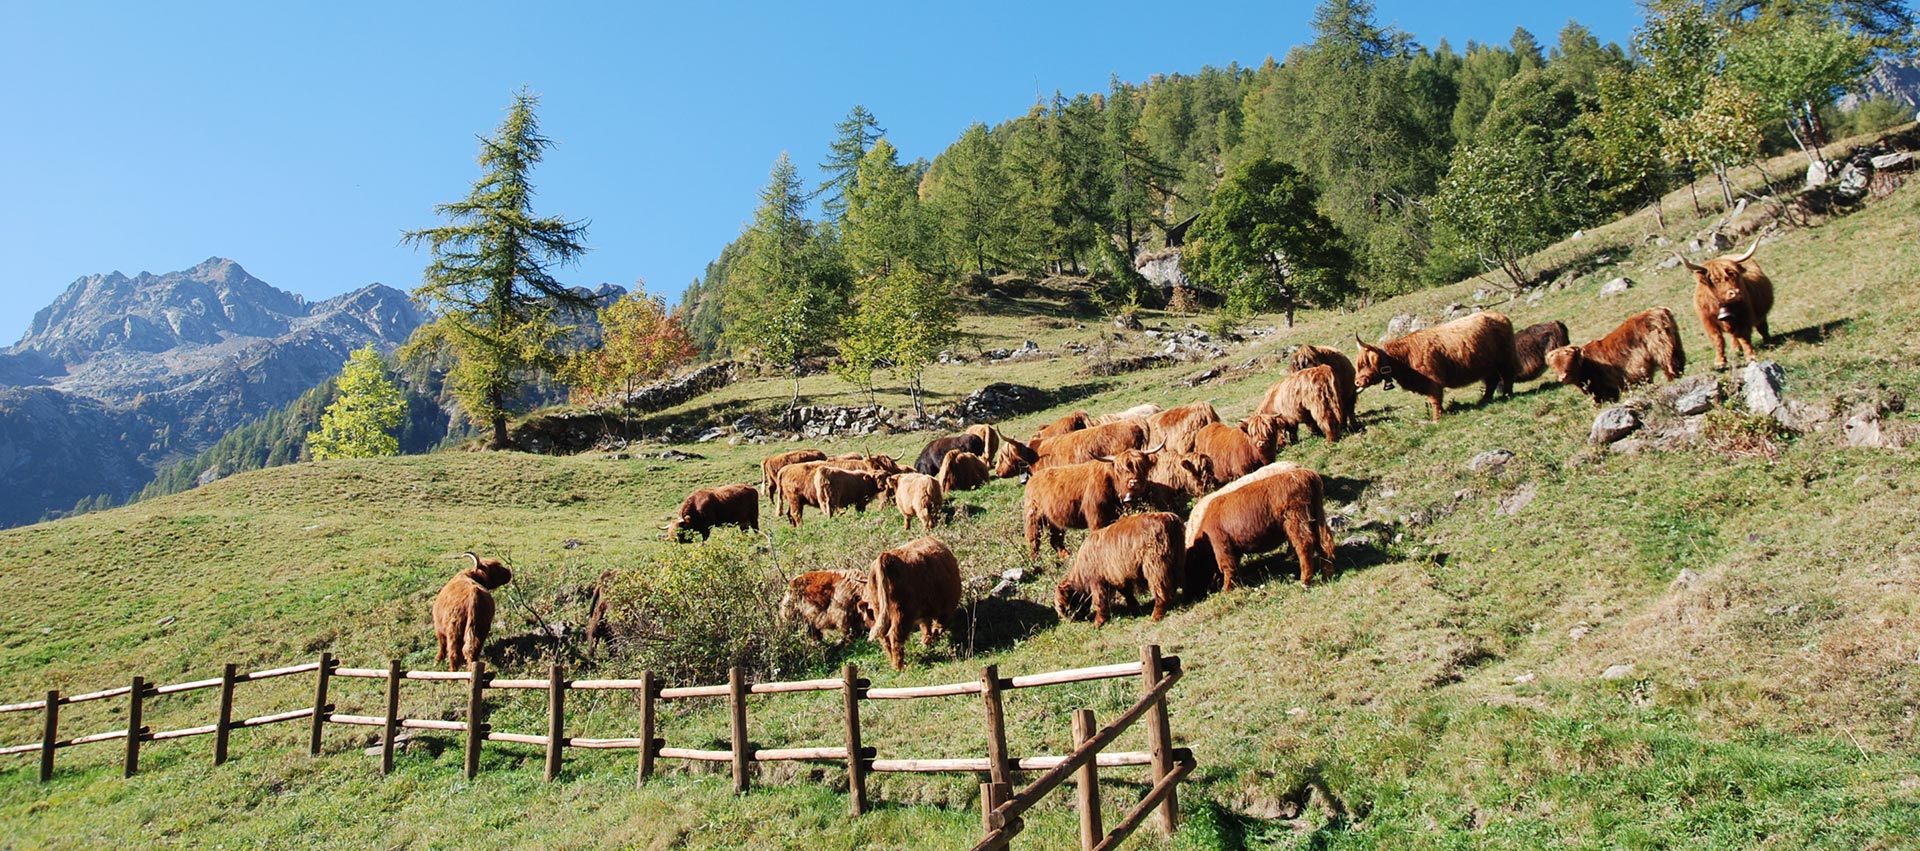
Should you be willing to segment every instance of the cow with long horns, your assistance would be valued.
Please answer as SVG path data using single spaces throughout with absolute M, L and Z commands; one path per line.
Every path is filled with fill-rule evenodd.
M 1509 318 L 1497 312 L 1483 311 L 1428 329 L 1420 330 L 1378 345 L 1368 344 L 1355 335 L 1360 348 L 1356 366 L 1356 389 L 1363 390 L 1378 382 L 1390 390 L 1396 382 L 1411 392 L 1426 396 L 1430 404 L 1432 420 L 1437 423 L 1442 413 L 1445 389 L 1484 383 L 1483 404 L 1492 398 L 1497 389 L 1510 396 L 1516 368 L 1514 333 Z
M 1696 282 L 1694 302 L 1699 319 L 1716 352 L 1715 369 L 1727 369 L 1725 336 L 1732 336 L 1736 345 L 1751 363 L 1755 357 L 1750 335 L 1757 330 L 1763 343 L 1772 343 L 1767 318 L 1774 301 L 1774 289 L 1771 280 L 1752 259 L 1759 243 L 1757 239 L 1744 254 L 1724 256 L 1696 265 L 1677 252 L 1673 253 L 1692 274 Z

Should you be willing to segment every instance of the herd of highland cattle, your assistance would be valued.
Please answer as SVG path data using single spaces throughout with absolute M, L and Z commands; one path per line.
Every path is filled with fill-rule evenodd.
M 1375 345 L 1359 340 L 1356 361 L 1335 349 L 1305 344 L 1292 351 L 1289 374 L 1268 389 L 1251 415 L 1230 425 L 1206 402 L 1165 409 L 1151 403 L 1097 418 L 1077 410 L 1019 441 L 986 424 L 931 441 L 908 468 L 889 456 L 794 450 L 763 459 L 761 483 L 700 488 L 684 500 L 668 527 L 676 541 L 723 525 L 758 531 L 762 495 L 797 528 L 809 506 L 830 516 L 880 500 L 893 503 L 909 531 L 916 517 L 928 532 L 943 518 L 946 495 L 1016 476 L 1024 483 L 1022 510 L 1029 558 L 1037 557 L 1041 535 L 1070 567 L 1056 587 L 1055 608 L 1063 619 L 1091 613 L 1095 625 L 1105 624 L 1118 597 L 1134 608 L 1145 595 L 1158 621 L 1175 598 L 1233 589 L 1241 557 L 1291 546 L 1303 586 L 1332 569 L 1336 548 L 1325 514 L 1322 476 L 1276 455 L 1305 428 L 1333 443 L 1353 430 L 1356 395 L 1370 386 L 1399 387 L 1426 397 L 1437 423 L 1445 390 L 1483 384 L 1482 403 L 1548 371 L 1602 403 L 1659 373 L 1670 381 L 1684 370 L 1685 357 L 1672 311 L 1658 307 L 1633 315 L 1604 337 L 1575 346 L 1562 322 L 1546 322 L 1516 332 L 1504 315 L 1487 310 Z M 941 539 L 928 535 L 878 554 L 867 570 L 812 571 L 792 579 L 780 611 L 818 640 L 831 630 L 847 639 L 863 631 L 882 646 L 896 671 L 903 666 L 903 640 L 917 626 L 927 646 L 951 625 L 962 603 L 959 560 Z M 1695 264 L 1680 258 L 1694 276 L 1696 313 L 1724 369 L 1726 336 L 1752 361 L 1754 330 L 1767 342 L 1773 285 L 1752 259 L 1757 242 L 1745 252 Z M 457 669 L 477 657 L 490 629 L 493 591 L 512 576 L 503 563 L 467 553 L 472 565 L 443 587 L 432 608 L 442 661 Z M 1064 541 L 1068 528 L 1089 531 L 1077 552 L 1069 554 Z

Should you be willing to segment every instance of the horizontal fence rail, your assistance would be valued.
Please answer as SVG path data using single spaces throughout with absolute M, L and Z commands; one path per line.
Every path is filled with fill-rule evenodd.
M 973 773 L 982 775 L 982 838 L 976 849 L 1003 849 L 1024 827 L 1023 815 L 1054 789 L 1075 780 L 1082 850 L 1115 848 L 1151 815 L 1165 835 L 1177 829 L 1177 787 L 1197 765 L 1190 749 L 1173 747 L 1166 698 L 1183 673 L 1179 661 L 1148 644 L 1139 661 L 1002 678 L 993 664 L 983 668 L 979 680 L 924 686 L 873 688 L 850 663 L 839 677 L 786 682 L 747 683 L 737 667 L 726 684 L 664 687 L 650 671 L 635 679 L 567 679 L 557 663 L 540 679 L 495 679 L 479 661 L 466 671 L 410 671 L 396 660 L 384 668 L 344 668 L 326 652 L 313 662 L 246 673 L 228 664 L 219 677 L 155 686 L 136 676 L 129 685 L 73 695 L 50 691 L 40 700 L 0 705 L 0 714 L 40 711 L 44 719 L 41 742 L 0 746 L 0 755 L 39 754 L 39 780 L 51 781 L 58 749 L 109 741 L 124 742 L 123 776 L 136 774 L 142 744 L 214 735 L 214 765 L 227 761 L 230 731 L 309 719 L 308 753 L 321 754 L 325 724 L 380 728 L 380 771 L 391 774 L 401 729 L 465 734 L 464 775 L 477 776 L 482 742 L 500 742 L 544 748 L 547 781 L 561 773 L 565 748 L 636 751 L 636 784 L 646 784 L 662 759 L 731 764 L 736 793 L 748 791 L 752 764 L 795 761 L 843 763 L 848 774 L 850 815 L 861 815 L 868 807 L 866 779 L 870 773 Z M 977 695 L 981 701 L 988 750 L 985 757 L 882 759 L 861 741 L 861 706 L 864 701 L 920 699 Z M 1118 678 L 1139 678 L 1142 697 L 1112 722 L 1096 731 L 1091 710 L 1075 710 L 1073 752 L 1065 755 L 1008 756 L 1003 695 L 1008 691 Z M 750 744 L 747 709 L 750 696 L 836 691 L 844 694 L 844 744 L 771 748 Z M 657 702 L 724 697 L 730 713 L 730 747 L 724 750 L 671 747 L 657 733 Z M 638 736 L 605 738 L 568 737 L 564 731 L 568 691 L 627 691 L 639 700 Z M 234 691 L 237 684 L 303 674 L 315 674 L 314 700 L 309 706 L 239 719 L 232 718 Z M 549 721 L 544 735 L 497 731 L 488 722 L 484 697 L 487 690 L 546 691 Z M 217 719 L 212 723 L 155 732 L 142 724 L 147 702 L 157 697 L 218 689 Z M 399 711 L 401 685 L 408 682 L 464 684 L 468 695 L 466 721 L 403 717 Z M 1097 770 L 1148 767 L 1150 791 L 1110 832 L 1102 832 Z M 125 728 L 61 739 L 61 707 L 116 698 L 128 701 Z M 378 716 L 339 713 L 328 699 L 335 678 L 384 680 L 384 712 Z M 1107 751 L 1123 732 L 1144 720 L 1149 746 L 1145 751 Z M 1016 794 L 1013 784 L 1015 771 L 1042 773 Z

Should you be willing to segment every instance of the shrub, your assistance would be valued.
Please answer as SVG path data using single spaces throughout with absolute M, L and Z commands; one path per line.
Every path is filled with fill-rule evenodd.
M 1723 408 L 1717 408 L 1707 413 L 1701 427 L 1702 442 L 1709 450 L 1732 458 L 1761 457 L 1770 461 L 1777 460 L 1781 453 L 1781 444 L 1788 435 L 1787 430 L 1770 416 L 1749 414 Z

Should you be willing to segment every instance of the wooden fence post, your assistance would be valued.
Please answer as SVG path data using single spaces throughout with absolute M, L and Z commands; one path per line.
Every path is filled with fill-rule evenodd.
M 658 746 L 655 740 L 656 723 L 655 710 L 659 687 L 649 669 L 641 673 L 640 737 L 642 741 L 637 760 L 636 786 L 643 785 L 653 774 Z
M 401 683 L 403 674 L 400 660 L 396 659 L 391 661 L 387 679 L 386 702 L 381 758 L 381 775 L 391 774 L 394 768 L 394 752 L 399 725 L 398 709 Z
M 981 672 L 982 694 L 987 730 L 987 751 L 991 783 L 1011 785 L 1011 767 L 1008 757 L 1002 693 L 1002 681 L 998 676 L 997 665 L 990 664 L 983 667 Z
M 729 690 L 731 714 L 732 754 L 732 768 L 735 793 L 745 793 L 749 787 L 748 764 L 749 759 L 746 717 L 746 702 L 747 688 L 741 668 L 735 665 L 729 671 Z
M 867 809 L 866 766 L 863 758 L 859 711 L 859 703 L 864 693 L 864 689 L 858 677 L 857 667 L 850 663 L 845 665 L 843 672 L 848 782 L 849 780 L 849 815 L 860 817 Z
M 223 765 L 228 759 L 234 689 L 236 681 L 237 667 L 236 663 L 226 663 L 223 668 L 219 695 L 213 758 L 215 766 Z
M 467 734 L 464 757 L 464 774 L 469 781 L 476 777 L 479 769 L 481 746 L 489 727 L 485 720 L 484 703 L 484 692 L 487 676 L 484 660 L 474 660 L 470 666 L 470 684 L 467 711 Z
M 123 777 L 129 778 L 137 773 L 140 743 L 145 731 L 142 725 L 143 713 L 143 701 L 146 694 L 147 687 L 143 677 L 134 676 L 131 683 L 125 757 L 123 772 Z
M 42 747 L 40 757 L 39 780 L 44 783 L 52 779 L 58 732 L 58 711 L 61 701 L 59 690 L 49 690 L 46 695 L 45 716 Z
M 1164 697 L 1148 710 L 1145 719 L 1151 756 L 1152 785 L 1157 784 L 1173 771 L 1174 762 L 1167 702 Z M 1142 676 L 1142 694 L 1150 692 L 1163 677 L 1163 661 L 1159 645 L 1146 645 L 1141 648 Z M 1157 810 L 1157 824 L 1162 835 L 1172 836 L 1178 825 L 1177 789 L 1168 794 Z
M 319 661 L 309 741 L 309 755 L 319 756 L 321 749 L 324 727 L 332 708 L 327 702 L 329 682 L 335 663 L 330 652 L 322 652 Z
M 995 824 L 997 819 L 995 811 L 1012 796 L 1012 786 L 1007 782 L 989 782 L 981 784 L 982 823 L 983 833 L 991 833 L 1000 826 Z
M 1104 840 L 1096 758 L 1087 760 L 1077 773 L 1076 786 L 1076 797 L 1080 818 L 1080 838 L 1082 851 L 1091 851 Z M 1093 712 L 1089 709 L 1079 709 L 1074 711 L 1072 718 L 1073 743 L 1076 751 L 1093 737 L 1096 729 Z
M 548 740 L 545 761 L 545 779 L 550 782 L 558 777 L 562 763 L 562 750 L 565 746 L 564 729 L 564 706 L 566 687 L 562 667 L 558 662 L 551 664 L 548 693 L 549 707 Z

